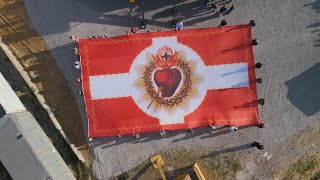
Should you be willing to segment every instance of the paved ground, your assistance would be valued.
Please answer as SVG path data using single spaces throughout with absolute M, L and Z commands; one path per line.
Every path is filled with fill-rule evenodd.
M 133 140 L 131 136 L 126 136 L 121 140 L 114 137 L 95 139 L 90 145 L 94 159 L 92 163 L 92 170 L 95 177 L 99 179 L 105 179 L 110 176 L 117 175 L 131 168 L 138 163 L 159 151 L 172 148 L 182 147 L 203 147 L 207 149 L 225 149 L 239 146 L 257 140 L 263 143 L 272 154 L 283 154 L 283 150 L 275 148 L 292 136 L 311 125 L 312 121 L 319 119 L 320 101 L 320 83 L 316 77 L 320 77 L 320 17 L 320 0 L 284 0 L 280 1 L 276 0 L 260 1 L 253 0 L 235 1 L 235 9 L 228 15 L 222 18 L 216 18 L 205 5 L 204 1 L 196 0 L 176 0 L 182 17 L 185 23 L 186 28 L 205 27 L 217 26 L 222 19 L 226 19 L 230 25 L 247 23 L 252 19 L 257 20 L 257 26 L 253 31 L 253 37 L 259 39 L 260 43 L 254 48 L 255 60 L 264 64 L 263 68 L 257 71 L 257 76 L 263 78 L 263 84 L 258 86 L 258 96 L 266 98 L 266 105 L 260 108 L 260 118 L 267 126 L 264 130 L 253 127 L 246 128 L 234 133 L 228 133 L 227 129 L 211 133 L 209 128 L 200 128 L 191 136 L 186 135 L 184 131 L 180 131 L 161 139 L 156 133 L 146 133 L 138 140 Z M 25 4 L 32 23 L 39 34 L 43 36 L 67 80 L 75 83 L 68 83 L 75 93 L 81 87 L 73 80 L 81 73 L 72 66 L 76 58 L 72 52 L 72 47 L 69 42 L 69 36 L 74 35 L 82 37 L 106 33 L 111 36 L 123 35 L 131 27 L 138 24 L 141 17 L 141 11 L 140 4 L 129 4 L 127 0 L 97 0 L 93 1 L 81 0 L 25 0 Z M 166 0 L 161 1 L 152 0 L 145 2 L 146 18 L 150 19 L 148 29 L 155 30 L 159 28 L 170 29 L 169 25 L 172 18 L 171 13 L 172 1 Z M 84 129 L 87 129 L 87 121 L 81 97 L 76 97 L 81 113 Z

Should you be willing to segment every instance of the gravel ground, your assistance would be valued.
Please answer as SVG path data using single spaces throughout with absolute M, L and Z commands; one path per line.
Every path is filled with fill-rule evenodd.
M 207 149 L 225 149 L 239 146 L 256 140 L 264 144 L 273 155 L 279 153 L 278 147 L 293 135 L 310 126 L 312 122 L 319 118 L 320 102 L 320 82 L 315 78 L 320 77 L 320 17 L 320 0 L 267 0 L 252 0 L 240 1 L 234 0 L 235 9 L 227 16 L 217 18 L 210 12 L 204 1 L 196 0 L 176 0 L 180 11 L 180 17 L 184 19 L 185 28 L 206 27 L 218 26 L 221 19 L 226 19 L 229 25 L 248 23 L 252 19 L 256 19 L 257 25 L 253 30 L 253 38 L 259 38 L 259 45 L 254 48 L 255 60 L 264 64 L 263 68 L 257 71 L 257 76 L 263 78 L 263 83 L 258 86 L 258 96 L 266 98 L 266 105 L 260 107 L 260 119 L 266 124 L 266 128 L 260 129 L 253 127 L 244 128 L 234 133 L 228 133 L 227 129 L 213 133 L 209 128 L 198 128 L 193 135 L 188 135 L 183 131 L 178 131 L 162 139 L 155 133 L 145 133 L 140 139 L 135 140 L 130 136 L 125 136 L 120 140 L 114 137 L 98 138 L 89 144 L 94 158 L 92 162 L 92 173 L 98 179 L 105 179 L 119 174 L 133 167 L 138 163 L 160 151 L 178 147 L 197 148 L 201 145 Z M 73 80 L 81 73 L 73 67 L 73 63 L 76 59 L 72 52 L 72 47 L 69 42 L 69 35 L 84 37 L 105 33 L 111 36 L 123 35 L 129 28 L 138 24 L 141 19 L 141 2 L 132 5 L 126 0 L 97 0 L 93 1 L 81 0 L 25 0 L 25 5 L 32 23 L 39 34 L 44 38 L 73 91 L 77 92 L 81 87 Z M 172 1 L 166 0 L 151 0 L 145 2 L 146 17 L 148 21 L 148 29 L 153 30 L 160 28 L 165 30 L 170 28 Z M 76 97 L 85 129 L 87 129 L 87 121 L 82 98 Z M 288 154 L 294 151 L 289 149 Z

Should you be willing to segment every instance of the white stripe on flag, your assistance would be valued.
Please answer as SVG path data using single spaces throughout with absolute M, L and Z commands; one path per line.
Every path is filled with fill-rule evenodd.
M 208 90 L 213 89 L 235 88 L 243 87 L 247 87 L 249 86 L 248 77 L 248 67 L 247 63 L 238 63 L 236 64 L 227 64 L 223 65 L 207 66 L 204 72 L 203 71 L 203 75 L 205 78 L 205 86 L 206 86 Z
M 207 90 L 216 89 L 234 88 L 247 87 L 249 86 L 248 75 L 248 63 L 236 63 L 234 64 L 229 64 L 210 66 L 206 66 L 201 73 L 200 76 L 204 77 L 204 86 Z M 89 77 L 90 83 L 90 87 L 91 95 L 93 100 L 100 99 L 114 98 L 121 97 L 127 97 L 131 96 L 132 86 L 135 77 L 131 76 L 127 73 L 122 74 L 102 75 Z
M 132 89 L 131 84 L 132 82 L 128 73 L 124 73 L 122 74 L 103 75 L 95 76 L 90 76 L 89 78 L 91 95 L 93 100 L 98 99 L 103 99 L 119 97 L 126 97 L 131 96 L 130 90 Z

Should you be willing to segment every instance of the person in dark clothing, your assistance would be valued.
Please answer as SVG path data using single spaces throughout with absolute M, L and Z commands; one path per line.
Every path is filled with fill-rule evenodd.
M 227 24 L 226 20 L 222 20 L 220 23 L 219 27 L 221 27 L 227 25 Z
M 250 20 L 250 23 L 249 23 L 252 27 L 256 26 L 256 22 L 254 20 Z
M 253 147 L 255 147 L 259 149 L 259 150 L 263 150 L 264 148 L 264 146 L 257 142 L 254 142 L 250 145 Z
M 224 5 L 220 8 L 219 13 L 220 16 L 225 15 L 223 14 L 227 11 L 227 7 L 226 9 L 225 4 L 222 4 Z
M 263 123 L 261 123 L 257 126 L 260 128 L 265 128 L 265 124 Z
M 262 64 L 260 63 L 256 63 L 255 66 L 256 68 L 260 69 L 262 66 Z
M 260 105 L 264 105 L 265 103 L 265 99 L 261 98 L 262 99 L 258 99 L 258 102 Z
M 256 81 L 259 85 L 260 84 L 262 83 L 262 78 L 257 78 Z

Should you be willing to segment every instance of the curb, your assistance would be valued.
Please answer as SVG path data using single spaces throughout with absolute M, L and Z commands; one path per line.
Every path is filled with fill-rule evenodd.
M 2 42 L 0 42 L 0 46 L 1 48 L 19 73 L 27 84 L 31 89 L 41 105 L 46 111 L 49 117 L 53 123 L 55 127 L 59 132 L 68 144 L 77 157 L 81 162 L 85 163 L 85 159 L 84 158 L 77 148 L 71 141 L 64 132 L 60 124 L 57 120 L 51 108 L 47 105 L 45 100 L 44 98 L 39 92 L 36 87 L 31 80 L 27 73 L 23 68 L 19 62 L 9 49 L 7 45 L 6 45 Z

